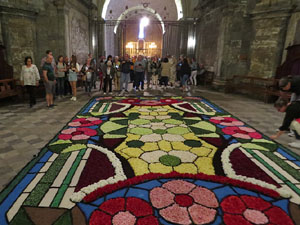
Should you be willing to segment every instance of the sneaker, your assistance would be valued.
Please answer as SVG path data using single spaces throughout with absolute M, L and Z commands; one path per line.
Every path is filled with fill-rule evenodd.
M 77 98 L 75 97 L 74 96 L 73 101 L 77 101 Z
M 295 135 L 293 131 L 292 131 L 288 133 L 288 136 L 291 137 L 295 137 Z
M 108 93 L 104 92 L 103 95 L 106 95 Z
M 74 99 L 74 97 L 70 97 L 72 98 L 69 100 L 73 101 Z
M 293 142 L 288 144 L 289 146 L 295 148 L 299 148 L 300 150 L 300 141 L 298 140 L 299 141 Z

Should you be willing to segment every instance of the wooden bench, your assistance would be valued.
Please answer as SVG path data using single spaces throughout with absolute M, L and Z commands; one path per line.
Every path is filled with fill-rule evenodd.
M 0 80 L 0 99 L 8 97 L 17 96 L 18 96 L 19 93 L 17 88 L 16 81 L 15 79 L 3 79 L 5 80 Z
M 237 92 L 251 94 L 252 96 L 263 97 L 265 103 L 269 102 L 270 98 L 274 96 L 279 97 L 290 98 L 290 94 L 286 94 L 284 95 L 280 92 L 278 84 L 279 80 L 274 78 L 263 78 L 251 76 L 246 76 L 236 75 L 232 78 L 227 80 L 226 83 L 225 91 L 228 93 L 233 92 Z
M 199 74 L 197 74 L 197 83 L 199 84 L 203 84 L 204 86 L 211 85 L 213 83 L 215 75 L 215 73 L 210 71 L 206 71 L 205 73 L 201 75 Z

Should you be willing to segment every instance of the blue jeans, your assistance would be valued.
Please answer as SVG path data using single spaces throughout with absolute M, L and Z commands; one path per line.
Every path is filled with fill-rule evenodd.
M 128 91 L 128 84 L 130 80 L 130 73 L 121 73 L 121 77 L 120 82 L 121 90 L 124 90 Z M 125 90 L 124 88 L 124 82 L 125 84 Z
M 88 80 L 90 81 L 86 80 L 85 83 L 85 92 L 91 93 L 92 85 L 93 87 L 93 80 Z
M 57 79 L 57 92 L 58 96 L 63 96 L 64 94 L 64 85 L 65 79 L 64 77 L 60 77 L 58 78 Z
M 183 86 L 187 86 L 187 82 L 189 78 L 189 76 L 190 75 L 186 74 L 182 76 L 184 77 L 181 78 L 181 85 Z

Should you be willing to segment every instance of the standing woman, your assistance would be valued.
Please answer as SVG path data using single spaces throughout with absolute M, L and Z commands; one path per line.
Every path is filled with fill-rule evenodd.
M 105 64 L 103 69 L 104 83 L 104 94 L 106 95 L 109 87 L 109 92 L 111 95 L 112 91 L 112 81 L 114 77 L 115 73 L 115 68 L 114 68 L 111 60 L 108 60 Z
M 29 94 L 30 104 L 30 108 L 34 105 L 36 104 L 36 97 L 35 95 L 36 91 L 36 87 L 39 86 L 39 82 L 40 78 L 39 72 L 36 66 L 37 65 L 32 64 L 32 58 L 29 56 L 25 58 L 25 65 L 22 66 L 21 77 L 20 79 L 21 81 L 22 86 L 25 86 Z
M 187 59 L 185 57 L 183 60 L 183 64 L 182 64 L 180 73 L 182 77 L 181 79 L 182 91 L 188 91 L 187 88 L 187 82 L 191 74 L 191 69 Z
M 58 62 L 56 68 L 57 87 L 58 88 L 57 92 L 59 97 L 62 98 L 64 94 L 64 84 L 65 78 L 66 66 L 64 62 L 64 58 L 61 54 L 58 58 Z
M 192 58 L 191 67 L 191 75 L 190 80 L 191 84 L 197 86 L 197 73 L 198 65 L 195 58 Z
M 163 86 L 164 84 L 164 88 L 166 88 L 168 84 L 170 75 L 171 73 L 171 63 L 170 65 L 169 61 L 167 57 L 165 57 L 162 62 L 161 65 L 161 82 Z
M 79 64 L 77 63 L 77 59 L 75 55 L 72 55 L 71 62 L 70 61 L 69 77 L 69 81 L 72 89 L 72 93 L 73 97 L 71 99 L 72 101 L 76 101 L 77 100 L 76 95 L 77 97 L 77 75 L 79 71 Z

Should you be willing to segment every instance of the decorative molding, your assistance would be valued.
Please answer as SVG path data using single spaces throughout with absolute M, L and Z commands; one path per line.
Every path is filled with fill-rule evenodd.
M 0 6 L 0 14 L 4 15 L 8 15 L 17 16 L 26 17 L 34 19 L 36 18 L 39 12 L 40 11 L 34 8 L 22 9 L 24 8 L 13 8 L 4 6 Z

